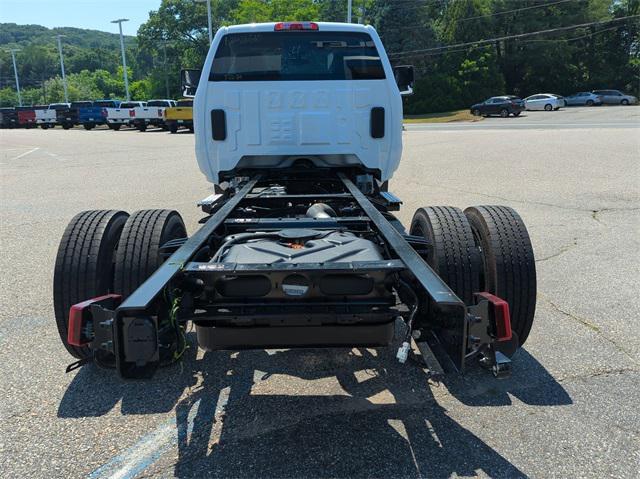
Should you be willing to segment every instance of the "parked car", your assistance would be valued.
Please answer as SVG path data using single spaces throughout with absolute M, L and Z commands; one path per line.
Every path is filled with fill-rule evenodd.
M 499 115 L 503 117 L 507 117 L 511 114 L 514 116 L 518 116 L 525 108 L 523 100 L 515 96 L 510 95 L 508 96 L 500 96 L 492 97 L 484 101 L 484 102 L 473 105 L 470 110 L 474 116 L 481 116 Z
M 67 130 L 78 124 L 79 124 L 78 113 L 79 115 L 79 109 L 83 107 L 90 106 L 92 102 L 86 101 L 82 101 L 78 102 L 74 102 L 70 103 L 67 107 L 62 106 L 63 104 L 58 104 L 58 108 L 56 108 L 57 120 L 56 119 L 57 124 L 61 125 L 63 129 Z
M 165 108 L 165 122 L 168 128 L 171 133 L 176 133 L 180 127 L 186 128 L 193 132 L 193 99 L 183 99 L 178 101 L 175 107 Z
M 0 128 L 7 129 L 14 128 L 18 126 L 17 119 L 17 114 L 15 108 L 11 107 L 0 108 Z
M 565 99 L 568 106 L 596 106 L 602 104 L 602 98 L 594 93 L 590 92 L 580 92 L 567 96 Z
M 634 96 L 626 94 L 618 90 L 593 90 L 593 93 L 601 97 L 603 104 L 617 104 L 623 105 L 636 104 L 639 100 Z
M 557 95 L 544 93 L 546 94 L 538 94 L 530 96 L 524 99 L 525 108 L 528 110 L 536 110 L 553 111 L 565 106 L 564 98 Z
M 146 102 L 137 101 L 121 102 L 116 108 L 110 107 L 104 108 L 102 113 L 106 118 L 107 124 L 110 129 L 118 131 L 123 126 L 131 125 L 132 120 L 135 114 L 134 109 L 137 108 L 141 108 L 146 106 Z
M 164 119 L 164 109 L 172 107 L 176 104 L 174 100 L 149 100 L 146 106 L 142 107 L 137 107 L 133 109 L 133 115 L 131 123 L 134 126 L 140 131 L 145 131 L 148 126 L 162 127 L 162 128 L 166 129 L 166 125 Z
M 17 113 L 17 122 L 20 127 L 29 129 L 37 127 L 36 118 L 36 114 L 33 106 L 23 106 L 21 107 L 16 107 L 15 109 Z
M 56 121 L 56 112 L 49 109 L 48 105 L 40 105 L 34 107 L 35 114 L 36 120 L 36 124 L 40 126 L 43 129 L 47 129 L 51 127 L 55 127 Z

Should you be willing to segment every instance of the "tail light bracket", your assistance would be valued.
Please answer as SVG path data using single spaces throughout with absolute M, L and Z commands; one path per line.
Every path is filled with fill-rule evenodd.
M 112 349 L 112 333 L 110 324 L 103 324 L 111 320 L 112 322 L 113 313 L 116 308 L 121 302 L 123 296 L 115 294 L 109 294 L 96 297 L 71 306 L 69 314 L 67 342 L 72 346 L 81 347 L 92 345 L 92 349 Z

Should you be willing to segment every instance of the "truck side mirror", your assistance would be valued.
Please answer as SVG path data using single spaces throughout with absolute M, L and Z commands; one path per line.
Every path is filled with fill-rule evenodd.
M 414 67 L 411 65 L 402 65 L 400 66 L 393 67 L 393 71 L 396 83 L 400 91 L 400 94 L 404 96 L 413 94 L 414 72 Z
M 201 74 L 201 70 L 191 69 L 182 69 L 181 72 L 181 86 L 182 96 L 187 98 L 195 96 L 197 88 L 200 78 Z

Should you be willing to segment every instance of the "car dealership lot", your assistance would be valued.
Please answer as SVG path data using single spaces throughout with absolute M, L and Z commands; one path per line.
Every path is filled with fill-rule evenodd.
M 640 107 L 566 108 L 557 112 L 525 112 L 518 118 L 491 118 L 475 123 L 407 125 L 404 160 L 390 188 L 405 201 L 400 217 L 406 225 L 417 207 L 427 205 L 507 204 L 517 209 L 528 225 L 537 258 L 539 294 L 536 322 L 526 347 L 515 356 L 513 377 L 497 381 L 476 368 L 463 377 L 450 376 L 440 385 L 430 384 L 424 371 L 414 363 L 397 364 L 394 349 L 222 352 L 204 354 L 191 348 L 185 363 L 164 369 L 149 382 L 122 382 L 114 373 L 89 366 L 65 375 L 64 367 L 72 361 L 59 342 L 53 319 L 51 281 L 57 243 L 68 220 L 83 208 L 120 208 L 130 212 L 143 208 L 168 207 L 180 210 L 191 233 L 201 216 L 194 203 L 211 192 L 195 163 L 192 134 L 180 133 L 95 130 L 0 130 L 0 285 L 4 302 L 0 312 L 0 438 L 1 477 L 134 477 L 139 474 L 186 477 L 437 477 L 462 476 L 519 477 L 635 477 L 640 459 L 640 336 L 635 305 L 640 287 L 639 231 L 640 209 Z

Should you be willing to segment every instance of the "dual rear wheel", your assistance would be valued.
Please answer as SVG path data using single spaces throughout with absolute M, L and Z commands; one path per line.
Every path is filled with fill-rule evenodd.
M 473 293 L 487 291 L 507 301 L 510 309 L 512 330 L 517 338 L 517 346 L 523 346 L 533 325 L 536 299 L 536 279 L 535 262 L 529 235 L 521 218 L 513 209 L 505 206 L 476 206 L 462 210 L 452 207 L 427 207 L 418 209 L 414 215 L 410 229 L 411 234 L 425 237 L 433 246 L 425 260 L 462 301 L 469 305 L 473 304 Z
M 56 323 L 62 342 L 71 355 L 81 360 L 93 354 L 88 347 L 80 348 L 69 344 L 67 339 L 70 306 L 85 300 L 111 293 L 121 294 L 125 299 L 158 268 L 164 260 L 160 250 L 162 245 L 170 240 L 186 237 L 186 229 L 180 214 L 172 210 L 153 209 L 139 211 L 130 216 L 125 211 L 109 210 L 96 210 L 82 212 L 72 219 L 65 231 L 59 246 L 54 272 L 54 306 Z

